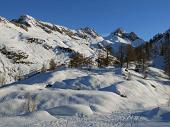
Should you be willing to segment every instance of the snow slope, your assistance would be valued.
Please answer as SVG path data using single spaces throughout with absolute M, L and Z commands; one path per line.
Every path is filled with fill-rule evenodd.
M 68 64 L 71 55 L 77 52 L 81 54 L 86 57 L 90 57 L 96 59 L 99 52 L 106 52 L 100 47 L 111 45 L 114 51 L 117 52 L 122 44 L 124 45 L 131 44 L 134 48 L 144 43 L 144 41 L 138 37 L 134 32 L 128 33 L 127 34 L 124 30 L 118 29 L 107 37 L 104 38 L 97 33 L 97 32 L 92 29 L 87 27 L 74 30 L 61 26 L 49 23 L 35 19 L 28 15 L 22 15 L 18 19 L 14 19 L 10 21 L 2 17 L 0 17 L 0 50 L 0 71 L 2 75 L 6 75 L 5 83 L 10 83 L 15 81 L 18 74 L 25 75 L 36 72 L 36 71 L 41 69 L 44 64 L 48 68 L 51 59 L 55 59 L 58 66 Z
M 84 68 L 80 69 L 59 67 L 56 70 L 39 73 L 35 73 L 41 69 L 44 64 L 48 68 L 50 59 L 55 59 L 55 62 L 59 65 L 66 64 L 69 60 L 70 55 L 76 52 L 80 53 L 87 57 L 91 57 L 95 58 L 99 50 L 101 50 L 98 46 L 104 46 L 111 45 L 113 49 L 118 50 L 121 45 L 126 45 L 130 44 L 135 47 L 144 43 L 145 42 L 134 33 L 127 33 L 121 29 L 117 30 L 109 36 L 105 38 L 102 37 L 93 30 L 89 28 L 83 28 L 76 30 L 72 30 L 62 26 L 52 24 L 37 20 L 30 16 L 26 15 L 11 21 L 4 18 L 0 17 L 0 73 L 0 77 L 5 77 L 5 83 L 10 83 L 5 85 L 1 85 L 0 92 L 0 126 L 17 127 L 44 127 L 48 126 L 51 127 L 55 126 L 64 127 L 74 127 L 78 126 L 83 127 L 91 126 L 93 127 L 104 126 L 115 127 L 135 126 L 144 127 L 148 126 L 151 127 L 170 126 L 169 122 L 170 112 L 169 114 L 170 96 L 170 81 L 162 69 L 160 61 L 161 58 L 155 58 L 152 63 L 153 67 L 148 67 L 148 75 L 146 79 L 143 79 L 143 74 L 135 72 L 133 68 L 130 68 L 131 80 L 127 80 L 127 73 L 124 68 L 113 67 L 101 68 Z M 28 74 L 27 79 L 22 79 L 21 81 L 13 82 L 17 79 L 16 75 L 25 75 Z
M 11 21 L 1 17 L 0 20 L 0 30 L 1 28 L 0 35 L 0 71 L 6 78 L 6 83 L 14 82 L 16 74 L 22 72 L 22 76 L 31 73 L 40 69 L 44 63 L 48 68 L 49 61 L 54 58 L 58 65 L 65 64 L 68 62 L 70 55 L 76 52 L 80 53 L 87 57 L 96 57 L 97 49 L 91 48 L 91 44 L 96 43 L 104 39 L 93 30 L 89 28 L 84 28 L 77 30 L 72 30 L 62 26 L 52 24 L 37 20 L 30 16 L 24 15 L 18 18 L 20 19 L 15 19 Z
M 29 79 L 15 83 L 0 89 L 0 120 L 1 126 L 18 126 L 16 127 L 25 126 L 59 126 L 63 127 L 68 126 L 76 126 L 80 125 L 83 127 L 90 126 L 116 126 L 120 127 L 133 125 L 134 126 L 139 126 L 143 127 L 148 126 L 155 127 L 170 125 L 167 123 L 169 116 L 169 107 L 167 107 L 169 103 L 170 82 L 162 70 L 151 67 L 149 69 L 148 79 L 143 79 L 143 75 L 132 70 L 129 71 L 132 75 L 132 79 L 128 81 L 126 79 L 122 74 L 126 75 L 124 69 L 109 67 L 108 68 L 87 70 L 85 69 L 81 70 L 77 69 L 59 69 L 55 71 L 39 74 Z M 30 99 L 35 105 L 36 112 L 28 113 L 28 103 Z M 142 113 L 145 112 L 152 112 L 152 109 L 156 108 L 161 106 L 160 113 L 155 112 L 153 115 L 158 117 L 151 118 L 149 113 Z M 54 86 L 45 88 L 49 83 Z M 12 122 L 16 124 L 9 124 Z

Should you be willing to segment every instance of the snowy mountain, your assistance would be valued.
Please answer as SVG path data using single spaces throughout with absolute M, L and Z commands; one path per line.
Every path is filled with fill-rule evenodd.
M 170 29 L 169 29 L 163 33 L 159 33 L 155 35 L 151 40 L 150 38 L 150 43 L 152 43 L 157 49 L 159 53 L 163 45 L 164 46 L 170 45 Z
M 112 45 L 114 51 L 119 50 L 120 44 L 131 44 L 134 48 L 144 43 L 144 40 L 140 39 L 135 33 L 131 32 L 132 33 L 127 33 L 122 29 L 118 29 L 107 37 L 104 38 L 100 35 L 94 30 L 88 27 L 75 30 L 72 30 L 68 28 L 61 26 L 41 21 L 34 18 L 28 15 L 22 15 L 18 19 L 14 19 L 10 21 L 0 16 L 0 30 L 1 28 L 0 35 L 0 55 L 1 59 L 0 66 L 0 72 L 8 77 L 6 82 L 14 82 L 16 73 L 22 73 L 22 75 L 28 74 L 40 69 L 43 65 L 48 66 L 51 59 L 55 59 L 58 65 L 58 66 L 64 64 L 68 63 L 70 56 L 74 53 L 79 53 L 87 57 L 91 57 L 95 59 L 97 58 L 98 52 L 102 50 L 100 46 Z M 18 72 L 20 70 L 23 72 Z
M 118 28 L 118 29 L 111 33 L 109 36 L 105 37 L 103 41 L 99 43 L 102 45 L 107 46 L 111 46 L 114 52 L 118 52 L 119 49 L 121 45 L 125 45 L 124 46 L 128 45 L 132 45 L 133 48 L 134 46 L 134 48 L 139 46 L 145 43 L 145 41 L 137 36 L 134 32 L 127 33 L 124 29 L 120 28 Z
M 25 15 L 18 18 L 19 19 L 14 19 L 10 21 L 2 17 L 0 17 L 0 47 L 0 72 L 6 75 L 6 77 L 9 77 L 7 82 L 11 82 L 14 81 L 16 73 L 22 68 L 22 72 L 19 72 L 24 75 L 35 71 L 41 68 L 44 63 L 47 67 L 50 59 L 55 59 L 58 65 L 64 64 L 68 61 L 71 54 L 77 52 L 87 57 L 95 57 L 97 49 L 91 48 L 91 44 L 96 43 L 104 39 L 93 30 L 89 28 L 84 28 L 77 30 L 72 30 L 65 27 L 44 22 L 33 18 L 32 16 Z
M 148 44 L 133 32 L 129 33 L 120 28 L 113 32 L 107 37 L 103 37 L 94 30 L 87 27 L 74 30 L 61 26 L 41 21 L 27 15 L 25 15 L 10 21 L 0 16 L 0 127 L 21 127 L 25 126 L 34 127 L 54 127 L 58 126 L 61 127 L 85 127 L 89 126 L 94 127 L 100 126 L 113 127 L 125 127 L 129 126 L 142 127 L 157 127 L 170 126 L 170 96 L 170 81 L 168 76 L 162 68 L 164 66 L 163 57 L 159 54 L 152 58 L 153 50 L 161 52 L 162 47 L 170 43 L 170 29 L 164 33 L 156 35 Z M 113 55 L 111 58 L 109 52 L 105 50 L 105 46 L 111 46 L 114 52 L 118 52 L 121 45 L 126 46 L 131 45 L 135 50 L 129 54 L 136 53 L 140 60 L 136 59 L 130 60 L 127 67 L 123 62 L 121 69 L 119 65 L 109 66 L 108 62 L 113 58 L 117 60 Z M 83 68 L 67 68 L 62 66 L 67 66 L 71 56 L 76 53 L 78 53 L 95 61 L 101 61 L 107 63 L 107 67 L 100 66 L 96 67 L 96 65 Z M 57 68 L 43 71 L 42 67 L 49 68 L 52 59 L 57 64 Z M 143 60 L 143 71 L 137 68 L 141 59 Z M 149 58 L 145 60 L 145 55 L 149 52 Z M 107 57 L 103 57 L 101 53 L 105 53 Z M 21 76 L 19 80 L 17 76 Z

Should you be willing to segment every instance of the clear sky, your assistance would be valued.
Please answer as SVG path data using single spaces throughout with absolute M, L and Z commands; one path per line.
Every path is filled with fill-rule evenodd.
M 141 38 L 148 39 L 157 33 L 162 32 L 170 28 L 170 0 L 0 0 L 0 15 L 9 19 L 17 18 L 21 15 L 26 14 L 33 16 L 35 18 L 45 21 L 51 22 L 56 24 L 63 25 L 67 27 L 75 29 L 80 27 L 84 27 L 86 26 L 94 28 L 98 32 L 103 35 L 106 35 L 113 31 L 117 28 L 120 27 L 124 28 L 127 32 L 133 31 L 137 33 Z

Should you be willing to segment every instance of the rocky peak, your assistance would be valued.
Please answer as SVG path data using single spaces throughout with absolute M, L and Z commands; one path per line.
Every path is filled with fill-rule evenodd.
M 131 32 L 129 33 L 124 34 L 124 37 L 128 38 L 130 41 L 134 41 L 140 38 L 135 34 L 137 33 Z
M 123 28 L 120 28 L 116 29 L 112 34 L 111 32 L 112 35 L 121 36 L 125 33 L 125 30 Z
M 109 38 L 112 38 L 116 36 L 120 37 L 124 39 L 127 39 L 131 41 L 136 41 L 134 40 L 141 39 L 135 34 L 137 33 L 131 32 L 130 33 L 124 32 L 126 31 L 122 28 L 119 28 L 117 29 L 109 35 Z
M 36 20 L 32 17 L 28 15 L 23 15 L 21 16 L 17 19 L 13 19 L 12 22 L 14 22 L 25 25 L 25 26 L 30 27 L 36 25 Z
M 86 28 L 81 28 L 80 31 L 82 31 L 82 32 L 91 36 L 94 38 L 98 38 L 96 37 L 100 36 L 96 31 L 88 27 L 84 27 Z
M 7 20 L 3 17 L 0 16 L 0 22 L 4 22 L 4 23 L 9 21 Z

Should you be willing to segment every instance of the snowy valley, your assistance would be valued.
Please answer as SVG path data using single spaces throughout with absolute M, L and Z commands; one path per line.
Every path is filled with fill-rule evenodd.
M 139 37 L 133 32 L 127 33 L 122 28 L 118 28 L 107 37 L 100 36 L 95 30 L 87 27 L 74 30 L 61 26 L 45 22 L 35 19 L 30 16 L 26 15 L 10 21 L 0 16 L 0 107 L 0 127 L 104 127 L 165 127 L 170 126 L 170 93 L 169 64 L 170 59 L 168 55 L 169 51 L 167 47 L 170 45 L 170 32 L 166 31 L 165 33 L 159 34 L 154 37 L 148 42 Z

